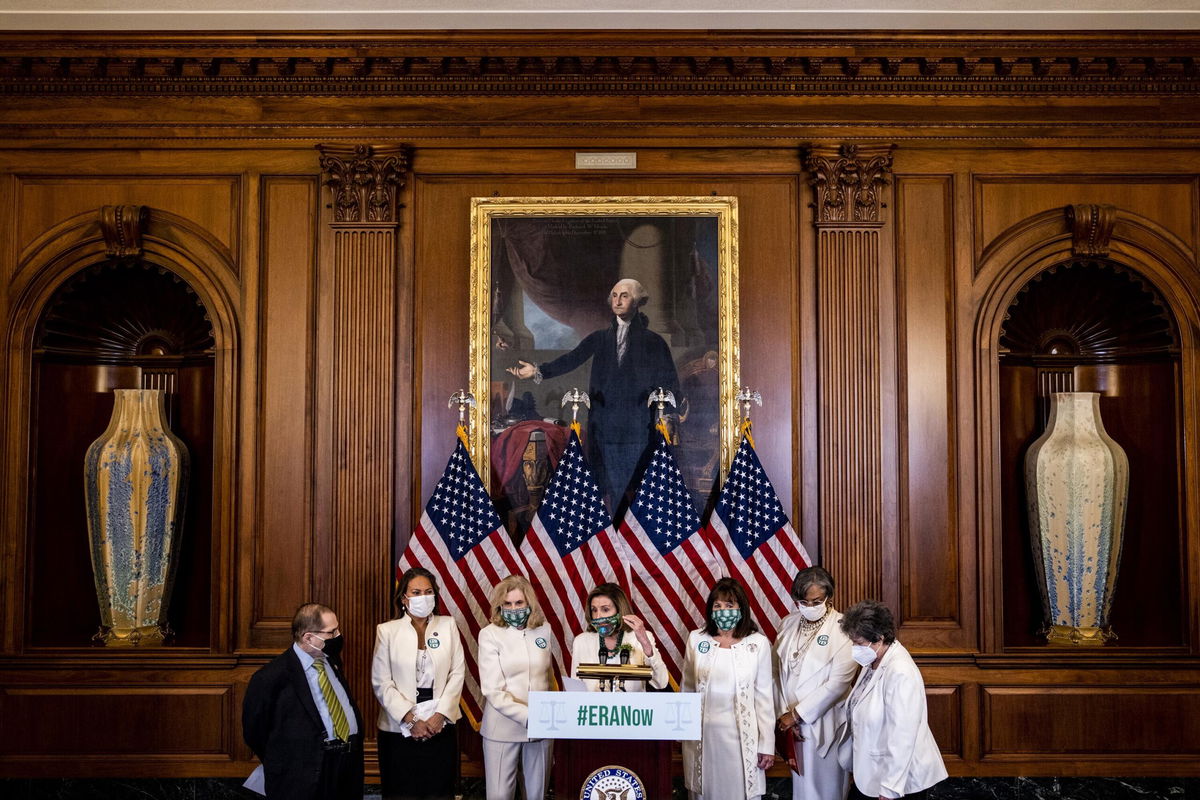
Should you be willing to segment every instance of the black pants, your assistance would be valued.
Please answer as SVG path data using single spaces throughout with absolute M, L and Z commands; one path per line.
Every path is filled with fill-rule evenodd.
M 459 758 L 456 727 L 452 724 L 446 724 L 440 733 L 424 742 L 395 733 L 379 730 L 378 735 L 378 751 L 383 797 L 387 800 L 440 800 L 453 798 L 457 791 Z
M 850 791 L 846 800 L 877 800 L 877 796 L 874 797 L 865 795 L 859 791 L 851 779 Z M 925 800 L 928 796 L 928 790 L 922 790 L 917 792 L 904 795 L 904 800 Z

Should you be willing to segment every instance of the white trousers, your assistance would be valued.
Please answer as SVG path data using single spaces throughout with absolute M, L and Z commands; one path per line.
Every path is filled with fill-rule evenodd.
M 502 742 L 483 738 L 483 749 L 487 800 L 515 800 L 518 765 L 523 775 L 525 800 L 543 800 L 547 788 L 550 766 L 551 740 L 546 739 L 528 742 Z
M 831 747 L 827 756 L 823 758 L 817 753 L 817 749 L 811 739 L 807 738 L 803 741 L 795 743 L 797 763 L 801 768 L 801 774 L 792 773 L 793 800 L 844 800 L 847 796 L 849 789 L 848 773 L 840 766 L 838 759 L 838 746 Z M 808 725 L 802 725 L 802 734 L 809 734 Z

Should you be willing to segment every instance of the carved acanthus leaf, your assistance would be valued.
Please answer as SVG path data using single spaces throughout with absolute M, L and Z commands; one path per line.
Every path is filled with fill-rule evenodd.
M 806 147 L 804 162 L 816 195 L 817 224 L 871 224 L 881 222 L 881 189 L 889 183 L 894 145 L 866 145 L 844 144 L 839 147 Z
M 409 167 L 410 151 L 406 146 L 383 146 L 323 144 L 318 146 L 323 183 L 331 189 L 335 222 L 391 223 L 397 221 L 398 195 L 405 184 L 405 175 Z

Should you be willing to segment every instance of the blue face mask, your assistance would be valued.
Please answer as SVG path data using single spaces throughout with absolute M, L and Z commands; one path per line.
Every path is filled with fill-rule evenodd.
M 743 615 L 740 609 L 713 609 L 711 613 L 711 619 L 719 630 L 724 631 L 732 630 L 738 623 Z
M 517 628 L 523 627 L 526 623 L 533 610 L 528 607 L 518 609 L 501 609 L 501 616 L 507 625 Z

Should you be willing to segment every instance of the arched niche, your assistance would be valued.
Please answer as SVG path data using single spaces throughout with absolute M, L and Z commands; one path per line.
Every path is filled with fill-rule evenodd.
M 1183 648 L 1191 626 L 1186 599 L 1191 576 L 1187 544 L 1192 511 L 1184 501 L 1195 481 L 1194 432 L 1183 421 L 1195 418 L 1196 302 L 1192 258 L 1183 245 L 1149 221 L 1117 209 L 1105 209 L 1111 227 L 1097 245 L 1071 228 L 1072 214 L 1047 213 L 1015 225 L 985 253 L 978 276 L 987 281 L 976 334 L 979 384 L 984 507 L 983 532 L 988 596 L 993 600 L 992 643 L 999 651 L 1048 647 L 1038 632 L 1043 619 L 1030 548 L 1022 470 L 1026 450 L 1045 428 L 1051 392 L 1094 391 L 1101 393 L 1101 413 L 1107 430 L 1130 457 L 1130 497 L 1123 554 L 1111 620 L 1118 637 L 1110 648 Z
M 83 498 L 83 454 L 108 424 L 115 388 L 164 388 L 171 425 L 190 450 L 192 465 L 177 577 L 169 614 L 177 648 L 221 649 L 218 610 L 228 605 L 217 593 L 228 566 L 221 560 L 229 542 L 228 500 L 232 495 L 231 415 L 237 323 L 230 290 L 236 279 L 228 253 L 188 220 L 152 209 L 126 206 L 125 230 L 114 230 L 112 207 L 64 221 L 26 248 L 16 274 L 19 286 L 9 327 L 9 375 L 10 441 L 27 442 L 27 449 L 6 448 L 9 470 L 28 464 L 22 485 L 12 483 L 15 536 L 25 560 L 22 645 L 28 648 L 86 648 L 100 621 L 93 588 Z

